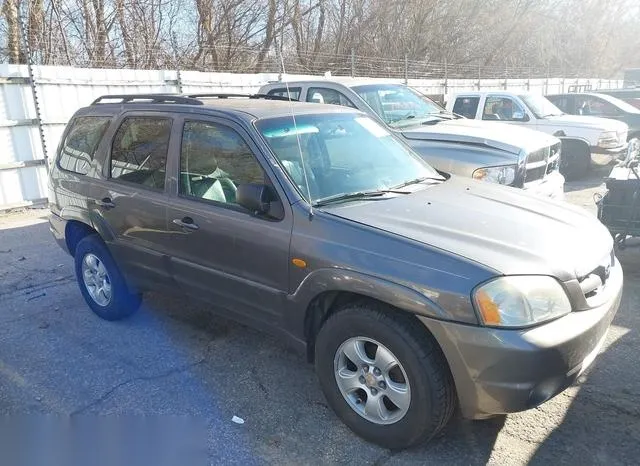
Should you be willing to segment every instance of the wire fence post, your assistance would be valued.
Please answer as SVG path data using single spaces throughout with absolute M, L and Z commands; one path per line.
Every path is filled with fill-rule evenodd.
M 19 20 L 22 31 L 23 40 L 25 45 L 25 49 L 27 61 L 27 67 L 31 91 L 35 110 L 38 129 L 43 155 L 44 162 L 47 174 L 49 171 L 49 165 L 46 141 L 42 121 L 41 111 L 33 70 L 33 57 L 26 25 L 23 14 L 19 11 Z
M 404 56 L 404 84 L 407 85 L 408 85 L 408 57 L 406 53 Z
M 507 90 L 508 88 L 508 65 L 505 64 L 504 78 L 504 82 L 503 84 L 504 90 Z
M 446 58 L 445 57 L 444 64 L 444 95 L 446 96 L 448 93 L 448 63 Z
M 546 76 L 544 86 L 544 93 L 546 96 L 549 92 L 549 82 L 550 72 L 549 67 L 547 64 Z
M 181 71 L 179 68 L 176 71 L 176 84 L 178 91 L 179 94 L 183 94 L 183 88 Z
M 477 78 L 478 76 L 477 86 L 477 90 L 480 91 L 481 89 L 481 65 L 482 64 L 478 63 L 478 73 Z
M 355 56 L 354 49 L 351 49 L 351 77 L 355 77 Z
M 531 75 L 532 71 L 531 68 L 528 68 L 527 78 L 527 82 L 526 87 L 527 87 L 527 91 L 530 91 L 531 89 Z M 546 88 L 545 90 L 545 95 L 546 93 Z

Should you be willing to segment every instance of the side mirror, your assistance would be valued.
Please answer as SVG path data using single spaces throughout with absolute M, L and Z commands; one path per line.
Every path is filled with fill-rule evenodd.
M 514 121 L 518 121 L 525 122 L 529 121 L 530 119 L 529 115 L 523 112 L 514 112 L 512 116 L 512 120 Z
M 274 218 L 282 218 L 284 213 L 282 205 L 275 194 L 272 188 L 264 184 L 250 184 L 242 184 L 237 187 L 236 198 L 236 203 L 257 215 L 268 215 Z

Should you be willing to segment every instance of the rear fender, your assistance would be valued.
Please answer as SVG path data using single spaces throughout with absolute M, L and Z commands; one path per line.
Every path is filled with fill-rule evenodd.
M 96 230 L 101 237 L 106 242 L 112 242 L 115 238 L 113 232 L 106 222 L 99 214 L 76 207 L 72 206 L 65 206 L 60 213 L 60 217 L 68 221 L 77 221 L 85 224 Z

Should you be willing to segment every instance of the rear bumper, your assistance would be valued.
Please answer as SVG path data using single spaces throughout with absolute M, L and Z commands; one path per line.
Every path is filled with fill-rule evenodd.
M 54 238 L 57 243 L 65 252 L 70 253 L 67 246 L 65 234 L 67 220 L 65 220 L 59 216 L 52 212 L 49 216 L 49 228 Z
M 560 200 L 564 200 L 564 186 L 565 180 L 564 176 L 557 171 L 547 174 L 545 178 L 528 183 L 525 183 L 523 189 L 530 193 L 546 197 Z
M 533 328 L 518 330 L 507 330 L 443 322 L 419 317 L 440 344 L 449 364 L 455 383 L 462 412 L 465 417 L 479 419 L 498 414 L 517 412 L 536 407 L 558 394 L 574 382 L 583 371 L 591 364 L 601 348 L 610 324 L 618 309 L 622 292 L 622 270 L 619 264 L 612 269 L 607 286 L 608 297 L 606 304 L 586 311 L 575 311 L 561 318 Z

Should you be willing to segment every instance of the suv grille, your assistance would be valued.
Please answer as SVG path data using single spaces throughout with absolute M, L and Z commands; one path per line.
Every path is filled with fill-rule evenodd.
M 526 168 L 525 183 L 542 179 L 548 174 L 559 168 L 559 164 L 560 148 L 561 144 L 557 143 L 549 147 L 546 147 L 532 152 L 527 156 Z
M 609 277 L 611 268 L 615 265 L 615 254 L 613 248 L 609 255 L 603 260 L 601 264 L 585 276 L 579 279 L 580 287 L 588 303 L 594 298 L 595 298 L 605 289 Z

